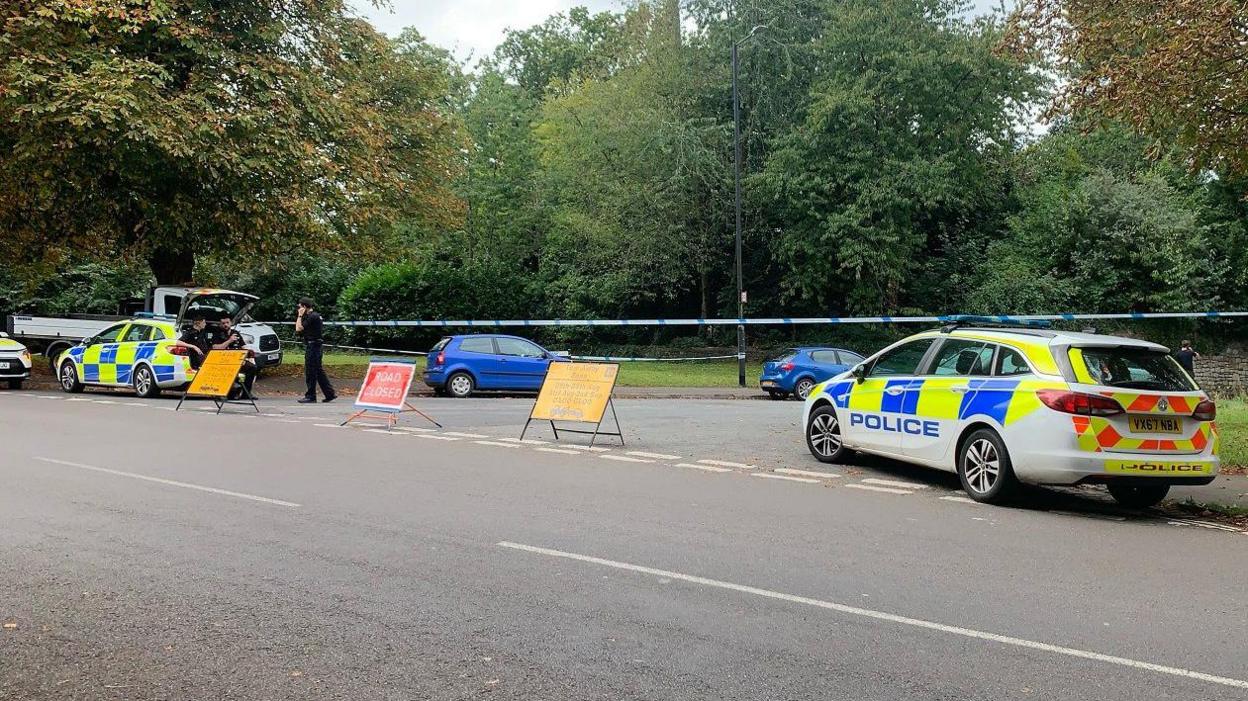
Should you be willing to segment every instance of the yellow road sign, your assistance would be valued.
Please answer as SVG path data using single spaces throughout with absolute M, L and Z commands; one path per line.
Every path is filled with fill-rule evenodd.
M 619 366 L 615 364 L 552 362 L 549 366 L 530 419 L 535 420 L 566 421 L 593 423 L 601 422 L 616 382 Z
M 203 363 L 197 372 L 187 393 L 188 395 L 218 397 L 227 397 L 249 352 L 245 350 L 212 350 L 207 355 Z

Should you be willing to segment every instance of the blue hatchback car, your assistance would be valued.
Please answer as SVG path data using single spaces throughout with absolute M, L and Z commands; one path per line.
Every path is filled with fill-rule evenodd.
M 779 358 L 764 363 L 759 385 L 774 399 L 784 399 L 793 394 L 803 401 L 815 385 L 846 371 L 864 360 L 861 355 L 845 349 L 818 347 L 791 348 Z
M 568 358 L 547 350 L 527 339 L 505 335 L 482 334 L 444 337 L 430 352 L 423 381 L 437 393 L 463 398 L 478 390 L 519 391 L 539 391 L 550 362 L 566 362 Z

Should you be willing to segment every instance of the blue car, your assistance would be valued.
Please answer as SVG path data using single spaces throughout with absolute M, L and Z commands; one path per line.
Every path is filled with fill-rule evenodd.
M 759 385 L 774 399 L 784 399 L 793 394 L 803 401 L 815 385 L 842 373 L 862 362 L 864 358 L 859 354 L 843 349 L 819 347 L 791 348 L 779 358 L 764 363 Z
M 567 357 L 549 351 L 526 339 L 505 335 L 482 334 L 444 337 L 430 352 L 423 381 L 438 394 L 460 398 L 467 397 L 478 390 L 513 391 L 539 391 L 550 362 L 567 362 Z

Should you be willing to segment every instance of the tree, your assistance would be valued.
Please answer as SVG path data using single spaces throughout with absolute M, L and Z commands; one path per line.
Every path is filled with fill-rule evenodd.
M 24 252 L 28 263 L 54 264 L 68 251 L 90 251 L 104 257 L 137 252 L 146 257 L 159 283 L 182 283 L 192 278 L 196 254 L 218 250 L 236 255 L 310 245 L 366 245 L 386 222 L 406 216 L 453 224 L 461 209 L 444 184 L 453 173 L 457 129 L 444 110 L 446 81 L 410 35 L 396 47 L 361 20 L 352 19 L 343 0 L 189 0 L 172 5 L 162 0 L 11 0 L 0 7 L 0 151 L 0 227 L 12 240 L 5 253 Z
M 1068 79 L 1050 109 L 1053 114 L 1086 113 L 1125 123 L 1155 140 L 1155 153 L 1165 152 L 1172 141 L 1182 145 L 1193 169 L 1208 168 L 1228 174 L 1248 175 L 1248 5 L 1241 0 L 1120 0 L 1110 3 L 1099 0 L 1024 0 L 1011 18 L 1007 47 L 1022 56 L 1038 54 L 1052 62 Z
M 792 273 L 782 282 L 790 298 L 852 311 L 895 311 L 906 302 L 911 280 L 942 240 L 955 240 L 971 232 L 986 210 L 998 207 L 1005 198 L 995 164 L 1014 149 L 1017 138 L 1017 107 L 1031 100 L 1040 83 L 1021 63 L 992 54 L 1000 30 L 989 18 L 970 23 L 959 18 L 965 5 L 951 0 L 850 0 L 828 4 L 828 29 L 819 42 L 820 78 L 812 89 L 802 124 L 782 138 L 759 185 L 771 195 L 776 255 Z M 943 305 L 944 299 L 915 300 L 926 309 Z

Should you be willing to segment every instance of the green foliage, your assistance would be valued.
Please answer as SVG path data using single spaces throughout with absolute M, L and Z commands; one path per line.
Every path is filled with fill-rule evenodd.
M 470 263 L 449 258 L 434 257 L 430 259 L 378 265 L 362 272 L 341 294 L 338 305 L 339 314 L 349 319 L 443 319 L 530 318 L 533 309 L 528 300 L 525 280 L 514 269 L 493 261 Z M 436 330 L 420 333 L 390 329 L 354 328 L 347 335 L 353 342 L 380 345 L 397 341 L 427 348 L 428 341 L 441 334 Z

